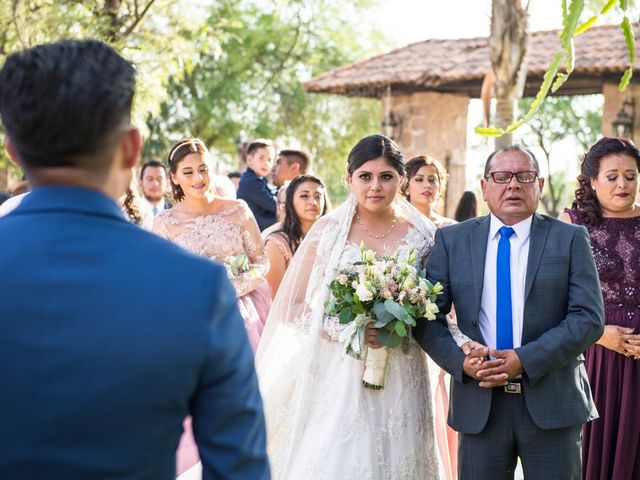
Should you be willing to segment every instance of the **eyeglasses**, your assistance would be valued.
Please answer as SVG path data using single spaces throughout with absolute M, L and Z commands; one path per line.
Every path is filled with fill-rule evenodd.
M 484 179 L 492 178 L 495 183 L 502 184 L 506 184 L 510 183 L 514 175 L 519 183 L 533 183 L 536 179 L 538 177 L 538 173 L 534 171 L 521 171 L 517 172 L 501 171 L 493 172 L 486 175 Z

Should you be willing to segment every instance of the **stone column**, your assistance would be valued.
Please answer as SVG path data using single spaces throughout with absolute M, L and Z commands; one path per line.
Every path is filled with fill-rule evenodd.
M 446 168 L 449 174 L 445 204 L 440 212 L 449 217 L 453 217 L 457 203 L 465 190 L 465 157 L 469 96 L 462 94 L 449 94 L 434 92 L 419 92 L 410 94 L 394 94 L 391 98 L 391 110 L 399 121 L 399 134 L 396 139 L 402 151 L 408 160 L 417 155 L 424 154 L 437 158 Z M 384 116 L 387 98 L 383 98 L 382 111 Z
M 630 84 L 625 91 L 620 93 L 617 82 L 604 83 L 603 87 L 604 103 L 602 119 L 602 132 L 603 136 L 614 136 L 615 132 L 613 130 L 612 123 L 623 104 L 626 99 L 633 99 L 634 103 L 634 123 L 632 139 L 636 143 L 640 141 L 640 85 L 634 84 Z

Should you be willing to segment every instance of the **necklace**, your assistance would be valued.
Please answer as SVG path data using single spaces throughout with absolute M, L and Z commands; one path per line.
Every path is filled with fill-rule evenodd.
M 396 222 L 396 216 L 394 212 L 394 214 L 390 229 L 381 235 L 376 235 L 369 232 L 365 225 L 362 221 L 357 211 L 356 210 L 355 216 L 356 220 L 363 230 L 365 234 L 372 238 L 377 239 L 382 239 L 388 236 L 393 230 L 395 226 Z

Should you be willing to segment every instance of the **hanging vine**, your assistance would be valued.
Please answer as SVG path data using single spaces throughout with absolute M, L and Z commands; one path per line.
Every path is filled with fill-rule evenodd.
M 619 85 L 620 91 L 624 91 L 628 86 L 633 74 L 633 67 L 636 61 L 636 50 L 633 29 L 627 14 L 628 6 L 628 0 L 607 0 L 598 14 L 593 16 L 583 23 L 578 25 L 579 20 L 584 10 L 584 0 L 571 0 L 568 6 L 566 0 L 562 0 L 561 6 L 563 19 L 562 23 L 563 27 L 559 34 L 561 50 L 555 53 L 544 76 L 543 81 L 535 98 L 526 114 L 503 129 L 496 127 L 479 127 L 475 129 L 476 133 L 486 137 L 499 137 L 507 133 L 511 133 L 533 117 L 550 91 L 554 93 L 565 83 L 573 71 L 575 66 L 574 37 L 584 33 L 596 23 L 600 16 L 605 14 L 617 4 L 623 13 L 624 17 L 620 25 L 628 51 L 629 65 L 621 79 Z M 564 59 L 564 72 L 559 72 Z

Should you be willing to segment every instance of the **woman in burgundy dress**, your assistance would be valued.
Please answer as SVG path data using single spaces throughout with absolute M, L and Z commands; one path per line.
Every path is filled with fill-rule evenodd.
M 584 225 L 589 231 L 593 252 L 602 287 L 605 310 L 605 331 L 600 340 L 585 352 L 587 370 L 593 394 L 600 418 L 584 426 L 583 434 L 583 478 L 587 480 L 625 480 L 640 479 L 640 415 L 638 411 L 640 391 L 640 206 L 635 204 L 638 187 L 638 171 L 640 167 L 640 153 L 633 143 L 625 139 L 604 137 L 593 145 L 582 161 L 579 183 L 572 209 L 567 209 L 559 218 L 575 224 Z

